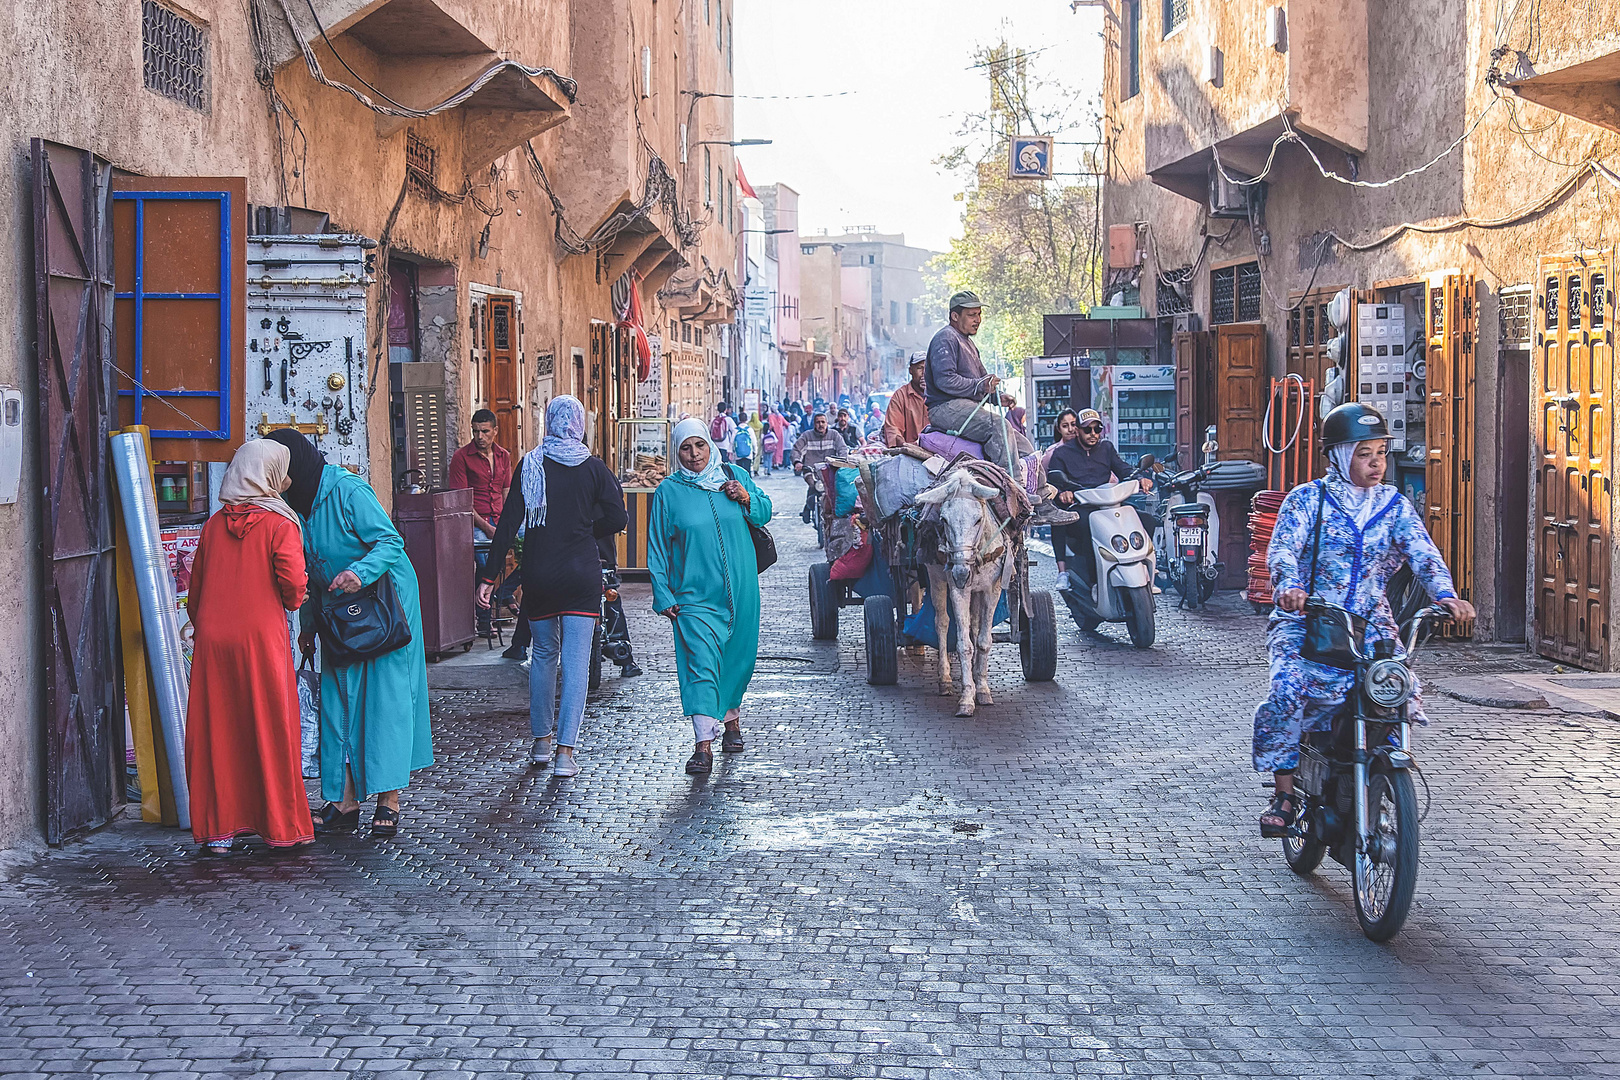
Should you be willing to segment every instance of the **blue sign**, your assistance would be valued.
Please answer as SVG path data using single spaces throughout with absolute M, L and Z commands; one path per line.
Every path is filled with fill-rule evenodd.
M 1009 179 L 1034 179 L 1043 180 L 1052 178 L 1052 155 L 1053 139 L 1043 136 L 1012 136 L 1010 140 L 1009 161 Z

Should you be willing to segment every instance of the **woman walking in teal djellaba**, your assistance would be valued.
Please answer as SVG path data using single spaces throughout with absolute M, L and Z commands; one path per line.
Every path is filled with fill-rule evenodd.
M 713 766 L 712 742 L 721 735 L 723 752 L 742 751 L 741 705 L 753 675 L 758 648 L 761 603 L 756 556 L 749 525 L 764 526 L 772 517 L 772 503 L 743 469 L 725 465 L 703 422 L 690 418 L 676 425 L 672 440 L 677 450 L 677 470 L 658 486 L 651 508 L 648 553 L 655 611 L 671 620 L 683 711 L 692 721 L 697 745 L 685 768 L 693 775 L 709 774 Z

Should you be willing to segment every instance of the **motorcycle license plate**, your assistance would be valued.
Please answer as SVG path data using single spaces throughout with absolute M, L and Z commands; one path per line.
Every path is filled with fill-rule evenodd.
M 1178 544 L 1183 547 L 1194 547 L 1201 546 L 1204 542 L 1204 536 L 1202 530 L 1197 528 L 1178 528 Z

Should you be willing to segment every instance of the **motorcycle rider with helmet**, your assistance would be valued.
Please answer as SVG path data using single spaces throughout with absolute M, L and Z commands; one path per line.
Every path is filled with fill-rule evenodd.
M 1269 623 L 1270 693 L 1254 715 L 1253 758 L 1255 770 L 1275 773 L 1275 796 L 1259 820 L 1262 837 L 1285 837 L 1299 810 L 1293 783 L 1302 732 L 1328 729 L 1333 711 L 1352 688 L 1354 673 L 1308 661 L 1301 656 L 1307 597 L 1318 596 L 1367 620 L 1367 650 L 1377 640 L 1399 638 L 1385 591 L 1386 582 L 1407 561 L 1431 596 L 1457 620 L 1474 619 L 1473 605 L 1459 598 L 1450 573 L 1414 505 L 1394 487 L 1382 483 L 1388 466 L 1388 427 L 1378 410 L 1357 402 L 1334 408 L 1323 421 L 1322 446 L 1330 462 L 1327 478 L 1296 487 L 1284 501 L 1266 557 L 1276 606 Z M 1419 698 L 1413 698 L 1412 718 L 1426 725 Z

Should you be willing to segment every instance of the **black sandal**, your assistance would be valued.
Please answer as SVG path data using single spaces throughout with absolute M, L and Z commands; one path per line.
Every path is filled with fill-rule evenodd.
M 323 833 L 356 829 L 359 823 L 359 806 L 347 812 L 340 811 L 336 803 L 327 802 L 321 809 L 313 814 L 314 828 L 317 833 Z
M 1276 792 L 1266 811 L 1260 816 L 1260 829 L 1262 838 L 1285 838 L 1295 823 L 1300 802 L 1296 792 Z M 1268 819 L 1274 819 L 1282 824 L 1268 823 Z
M 394 837 L 397 833 L 400 816 L 398 811 L 383 805 L 377 805 L 371 823 L 371 835 L 378 837 Z

